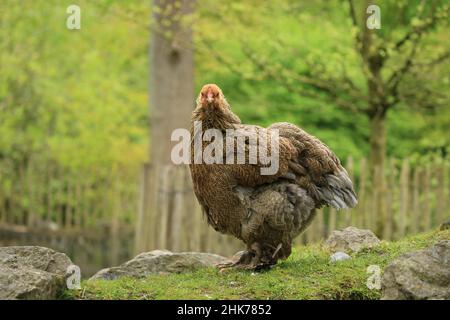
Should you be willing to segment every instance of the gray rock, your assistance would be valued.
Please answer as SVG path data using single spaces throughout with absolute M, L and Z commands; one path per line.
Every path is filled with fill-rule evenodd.
M 375 235 L 372 231 L 364 229 L 360 229 L 353 227 L 348 227 L 341 231 L 337 230 L 332 232 L 332 233 L 328 238 L 325 243 L 325 247 L 329 249 L 333 252 L 337 252 L 339 251 L 347 253 L 358 252 L 364 248 L 377 246 L 381 242 Z
M 206 253 L 192 252 L 173 253 L 166 250 L 156 250 L 148 252 L 142 253 L 131 260 L 117 267 L 102 269 L 89 279 L 90 280 L 102 279 L 107 280 L 113 280 L 124 276 L 128 277 L 141 278 L 152 274 L 169 273 L 180 273 L 195 270 L 204 267 L 209 267 L 214 266 L 220 263 L 228 262 L 229 260 L 219 255 Z
M 336 252 L 330 256 L 330 261 L 333 262 L 342 261 L 351 259 L 351 257 L 347 254 L 343 252 Z
M 10 247 L 0 247 L 0 299 L 55 299 L 66 287 L 65 278 L 67 269 L 72 263 L 70 259 L 65 254 L 57 252 L 51 249 L 37 246 L 12 246 Z
M 385 268 L 382 280 L 382 299 L 387 300 L 395 300 L 412 299 L 416 300 L 423 299 L 450 299 L 450 240 L 441 240 L 431 247 L 426 249 L 412 252 L 403 255 L 393 261 Z

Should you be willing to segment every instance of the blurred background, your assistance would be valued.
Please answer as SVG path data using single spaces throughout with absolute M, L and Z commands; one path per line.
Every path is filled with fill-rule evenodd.
M 81 267 L 83 276 L 89 276 L 100 268 L 120 264 L 141 251 L 164 248 L 176 251 L 208 251 L 228 256 L 242 248 L 242 244 L 207 227 L 194 197 L 187 168 L 170 164 L 171 133 L 174 128 L 188 127 L 197 92 L 204 83 L 217 83 L 243 122 L 266 126 L 277 121 L 288 121 L 300 126 L 330 146 L 342 161 L 353 178 L 360 201 L 356 209 L 338 212 L 324 208 L 306 233 L 297 240 L 299 244 L 319 241 L 333 230 L 351 225 L 371 229 L 384 239 L 394 239 L 436 227 L 450 218 L 450 78 L 449 1 L 283 0 L 278 1 L 162 0 L 129 1 L 1 0 L 0 5 L 0 245 L 41 245 L 65 252 Z M 66 9 L 73 3 L 80 8 L 80 29 L 69 29 L 66 24 L 73 14 Z M 377 23 L 375 11 L 366 11 L 372 3 L 380 8 L 380 29 L 368 29 Z

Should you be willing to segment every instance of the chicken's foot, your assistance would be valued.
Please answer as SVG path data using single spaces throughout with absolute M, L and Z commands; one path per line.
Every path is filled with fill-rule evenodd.
M 271 267 L 276 263 L 266 263 L 262 262 L 257 253 L 251 250 L 247 250 L 249 251 L 238 252 L 233 258 L 231 262 L 219 264 L 217 266 L 222 273 L 227 269 L 233 268 L 243 270 L 261 271 Z

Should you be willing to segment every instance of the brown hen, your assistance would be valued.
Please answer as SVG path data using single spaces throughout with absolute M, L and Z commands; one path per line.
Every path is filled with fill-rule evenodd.
M 191 135 L 191 161 L 190 168 L 195 194 L 209 223 L 215 230 L 225 234 L 230 234 L 240 239 L 246 244 L 247 250 L 239 255 L 233 263 L 222 267 L 231 266 L 252 269 L 264 268 L 276 264 L 277 260 L 287 258 L 291 252 L 292 240 L 302 232 L 311 222 L 315 214 L 315 210 L 325 205 L 340 209 L 352 208 L 358 203 L 352 182 L 339 160 L 329 148 L 319 140 L 291 123 L 276 123 L 266 128 L 242 124 L 238 116 L 233 113 L 220 88 L 212 83 L 203 87 L 198 97 L 196 107 L 192 114 Z M 265 162 L 249 163 L 249 151 L 256 140 L 246 138 L 244 149 L 237 149 L 237 138 L 233 137 L 235 144 L 234 153 L 245 152 L 246 164 L 226 164 L 227 151 L 225 134 L 222 141 L 223 147 L 223 164 L 194 163 L 195 153 L 195 134 L 201 135 L 208 129 L 215 129 L 224 134 L 230 128 L 249 136 L 254 134 L 260 137 L 265 135 L 270 142 L 270 135 L 277 129 L 279 133 L 279 165 L 276 173 L 268 175 L 261 174 L 261 168 L 268 166 Z M 200 136 L 201 152 L 215 140 L 207 141 Z M 257 151 L 271 153 L 271 144 L 262 147 L 260 144 Z M 194 121 L 202 121 L 202 132 L 194 130 Z

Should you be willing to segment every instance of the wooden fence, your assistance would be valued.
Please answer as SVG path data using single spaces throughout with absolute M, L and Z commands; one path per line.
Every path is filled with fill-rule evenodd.
M 81 267 L 83 275 L 87 276 L 103 267 L 116 265 L 132 257 L 134 250 L 134 228 L 138 203 L 139 170 L 129 171 L 118 169 L 113 170 L 97 169 L 78 169 L 62 168 L 51 162 L 31 163 L 25 166 L 9 166 L 3 162 L 0 166 L 0 246 L 11 245 L 39 245 L 49 247 L 67 253 L 73 261 Z
M 202 214 L 200 206 L 194 196 L 189 170 L 186 166 L 164 166 L 160 170 L 153 168 L 149 165 L 144 165 L 141 182 L 141 202 L 136 229 L 136 252 L 140 252 L 155 249 L 169 249 L 175 251 L 195 251 L 212 252 L 224 255 L 230 255 L 242 245 L 234 238 L 217 233 L 214 229 L 208 226 Z M 143 194 L 143 190 L 151 190 L 150 194 Z M 147 183 L 151 184 L 149 188 L 143 185 Z
M 333 208 L 322 208 L 312 224 L 297 241 L 302 243 L 319 241 L 325 238 L 334 230 L 352 226 L 371 229 L 381 238 L 390 240 L 436 227 L 445 220 L 450 218 L 450 164 L 441 160 L 433 161 L 424 166 L 413 166 L 408 159 L 403 160 L 389 159 L 386 169 L 375 168 L 373 178 L 369 173 L 367 160 L 362 158 L 356 165 L 351 157 L 344 163 L 355 184 L 355 189 L 360 200 L 356 209 L 337 211 Z M 139 215 L 136 232 L 136 251 L 142 251 L 154 248 L 164 248 L 177 251 L 194 250 L 208 251 L 228 255 L 243 248 L 243 244 L 230 237 L 219 234 L 206 224 L 197 201 L 194 199 L 189 171 L 186 166 L 166 166 L 154 173 L 150 165 L 145 165 L 142 175 L 142 189 L 146 190 L 144 183 L 150 183 L 151 195 L 142 195 Z
M 167 166 L 157 170 L 145 164 L 142 173 L 117 169 L 106 171 L 100 168 L 96 170 L 63 169 L 51 163 L 14 168 L 0 164 L 0 245 L 42 245 L 66 252 L 84 271 L 84 275 L 88 275 L 102 267 L 116 265 L 130 258 L 136 253 L 153 249 L 168 249 L 176 251 L 206 251 L 229 256 L 245 246 L 232 237 L 222 235 L 208 227 L 193 193 L 189 170 L 184 166 Z M 322 241 L 331 231 L 352 225 L 373 230 L 382 238 L 395 239 L 404 235 L 431 229 L 450 218 L 450 163 L 441 160 L 429 161 L 427 165 L 417 165 L 407 160 L 390 159 L 384 170 L 376 169 L 374 178 L 368 174 L 368 165 L 365 159 L 355 162 L 350 158 L 346 161 L 345 166 L 354 180 L 360 203 L 355 209 L 340 212 L 327 208 L 322 209 L 305 233 L 297 239 L 297 243 Z M 149 189 L 153 191 L 148 194 L 142 192 Z

